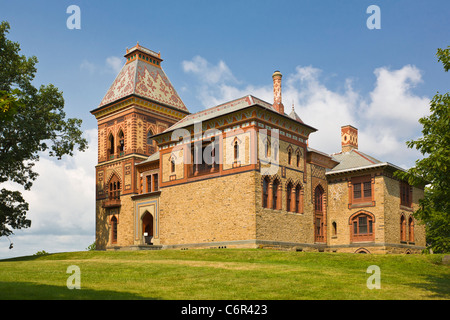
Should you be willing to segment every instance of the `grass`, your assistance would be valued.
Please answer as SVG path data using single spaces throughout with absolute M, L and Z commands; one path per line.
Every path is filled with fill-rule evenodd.
M 450 266 L 440 264 L 443 255 L 375 255 L 328 253 L 286 252 L 268 250 L 206 249 L 179 251 L 172 250 L 150 251 L 95 252 L 91 251 L 63 253 L 0 260 L 0 299 L 146 299 L 169 300 L 289 300 L 312 299 L 317 300 L 380 299 L 387 300 L 450 299 Z M 77 265 L 81 271 L 81 290 L 69 290 L 65 284 L 70 275 L 66 271 L 69 265 Z M 378 265 L 381 271 L 381 289 L 367 289 L 366 281 L 372 275 L 365 272 L 370 265 Z

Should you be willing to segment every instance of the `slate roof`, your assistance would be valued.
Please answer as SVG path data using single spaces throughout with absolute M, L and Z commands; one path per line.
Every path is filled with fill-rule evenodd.
M 345 172 L 380 167 L 388 166 L 398 170 L 405 170 L 401 168 L 388 162 L 383 162 L 377 159 L 358 150 L 354 149 L 348 152 L 344 152 L 336 153 L 330 156 L 340 163 L 332 169 L 328 170 L 326 174 L 328 175 Z
M 187 112 L 189 112 L 178 94 L 169 80 L 162 68 L 140 59 L 136 59 L 124 65 L 109 89 L 100 103 L 99 107 L 103 106 L 133 94 L 140 97 L 144 98 Z

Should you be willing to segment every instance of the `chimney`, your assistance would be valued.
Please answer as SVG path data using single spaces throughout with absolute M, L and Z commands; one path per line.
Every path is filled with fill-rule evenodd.
M 273 74 L 273 81 L 274 99 L 273 108 L 278 112 L 284 115 L 284 107 L 282 103 L 281 90 L 281 83 L 282 75 L 279 71 L 275 71 Z
M 342 152 L 348 152 L 354 149 L 358 150 L 358 129 L 350 125 L 346 125 L 341 127 L 341 140 Z

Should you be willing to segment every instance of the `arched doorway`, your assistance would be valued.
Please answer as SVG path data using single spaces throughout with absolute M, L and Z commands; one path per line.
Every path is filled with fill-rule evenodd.
M 143 237 L 144 243 L 150 245 L 152 245 L 153 233 L 153 215 L 146 211 L 142 217 Z

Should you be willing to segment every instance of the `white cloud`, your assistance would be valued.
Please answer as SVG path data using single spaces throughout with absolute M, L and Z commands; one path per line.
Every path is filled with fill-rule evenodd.
M 124 64 L 123 60 L 124 59 L 119 57 L 113 56 L 106 58 L 106 65 L 110 67 L 114 73 L 114 74 L 118 74 L 121 70 Z
M 97 160 L 97 129 L 91 129 L 84 132 L 90 147 L 84 152 L 75 152 L 73 157 L 65 157 L 61 160 L 42 156 L 33 169 L 40 174 L 29 192 L 22 189 L 17 188 L 29 204 L 29 211 L 26 216 L 32 221 L 31 228 L 16 230 L 10 238 L 14 245 L 12 250 L 8 250 L 9 242 L 4 237 L 0 243 L 0 258 L 33 254 L 43 249 L 48 252 L 82 250 L 95 241 L 95 167 Z M 13 188 L 12 184 L 5 187 Z
M 340 152 L 340 127 L 349 124 L 359 128 L 359 149 L 383 161 L 391 162 L 404 167 L 410 167 L 421 156 L 419 152 L 407 148 L 405 142 L 420 136 L 421 127 L 418 122 L 419 118 L 427 114 L 430 98 L 417 96 L 412 90 L 422 82 L 421 71 L 414 66 L 407 65 L 397 70 L 390 70 L 384 67 L 373 70 L 376 77 L 373 90 L 365 95 L 354 90 L 352 79 L 344 79 L 338 89 L 332 90 L 321 80 L 322 70 L 309 66 L 297 66 L 293 72 L 283 72 L 282 96 L 286 114 L 290 112 L 293 103 L 297 113 L 305 123 L 319 130 L 310 135 L 309 146 L 328 153 Z M 250 84 L 242 84 L 222 60 L 215 66 L 202 57 L 196 56 L 190 61 L 184 61 L 182 65 L 185 73 L 195 75 L 199 81 L 197 85 L 190 89 L 195 91 L 198 101 L 206 108 L 250 94 L 269 102 L 273 102 L 273 90 L 270 74 L 267 86 L 254 86 Z
M 90 74 L 92 75 L 98 73 L 102 74 L 105 73 L 112 73 L 116 75 L 120 72 L 124 64 L 124 62 L 123 58 L 114 56 L 111 56 L 106 58 L 103 65 L 100 65 L 87 60 L 83 60 L 80 65 L 80 69 L 86 71 Z

